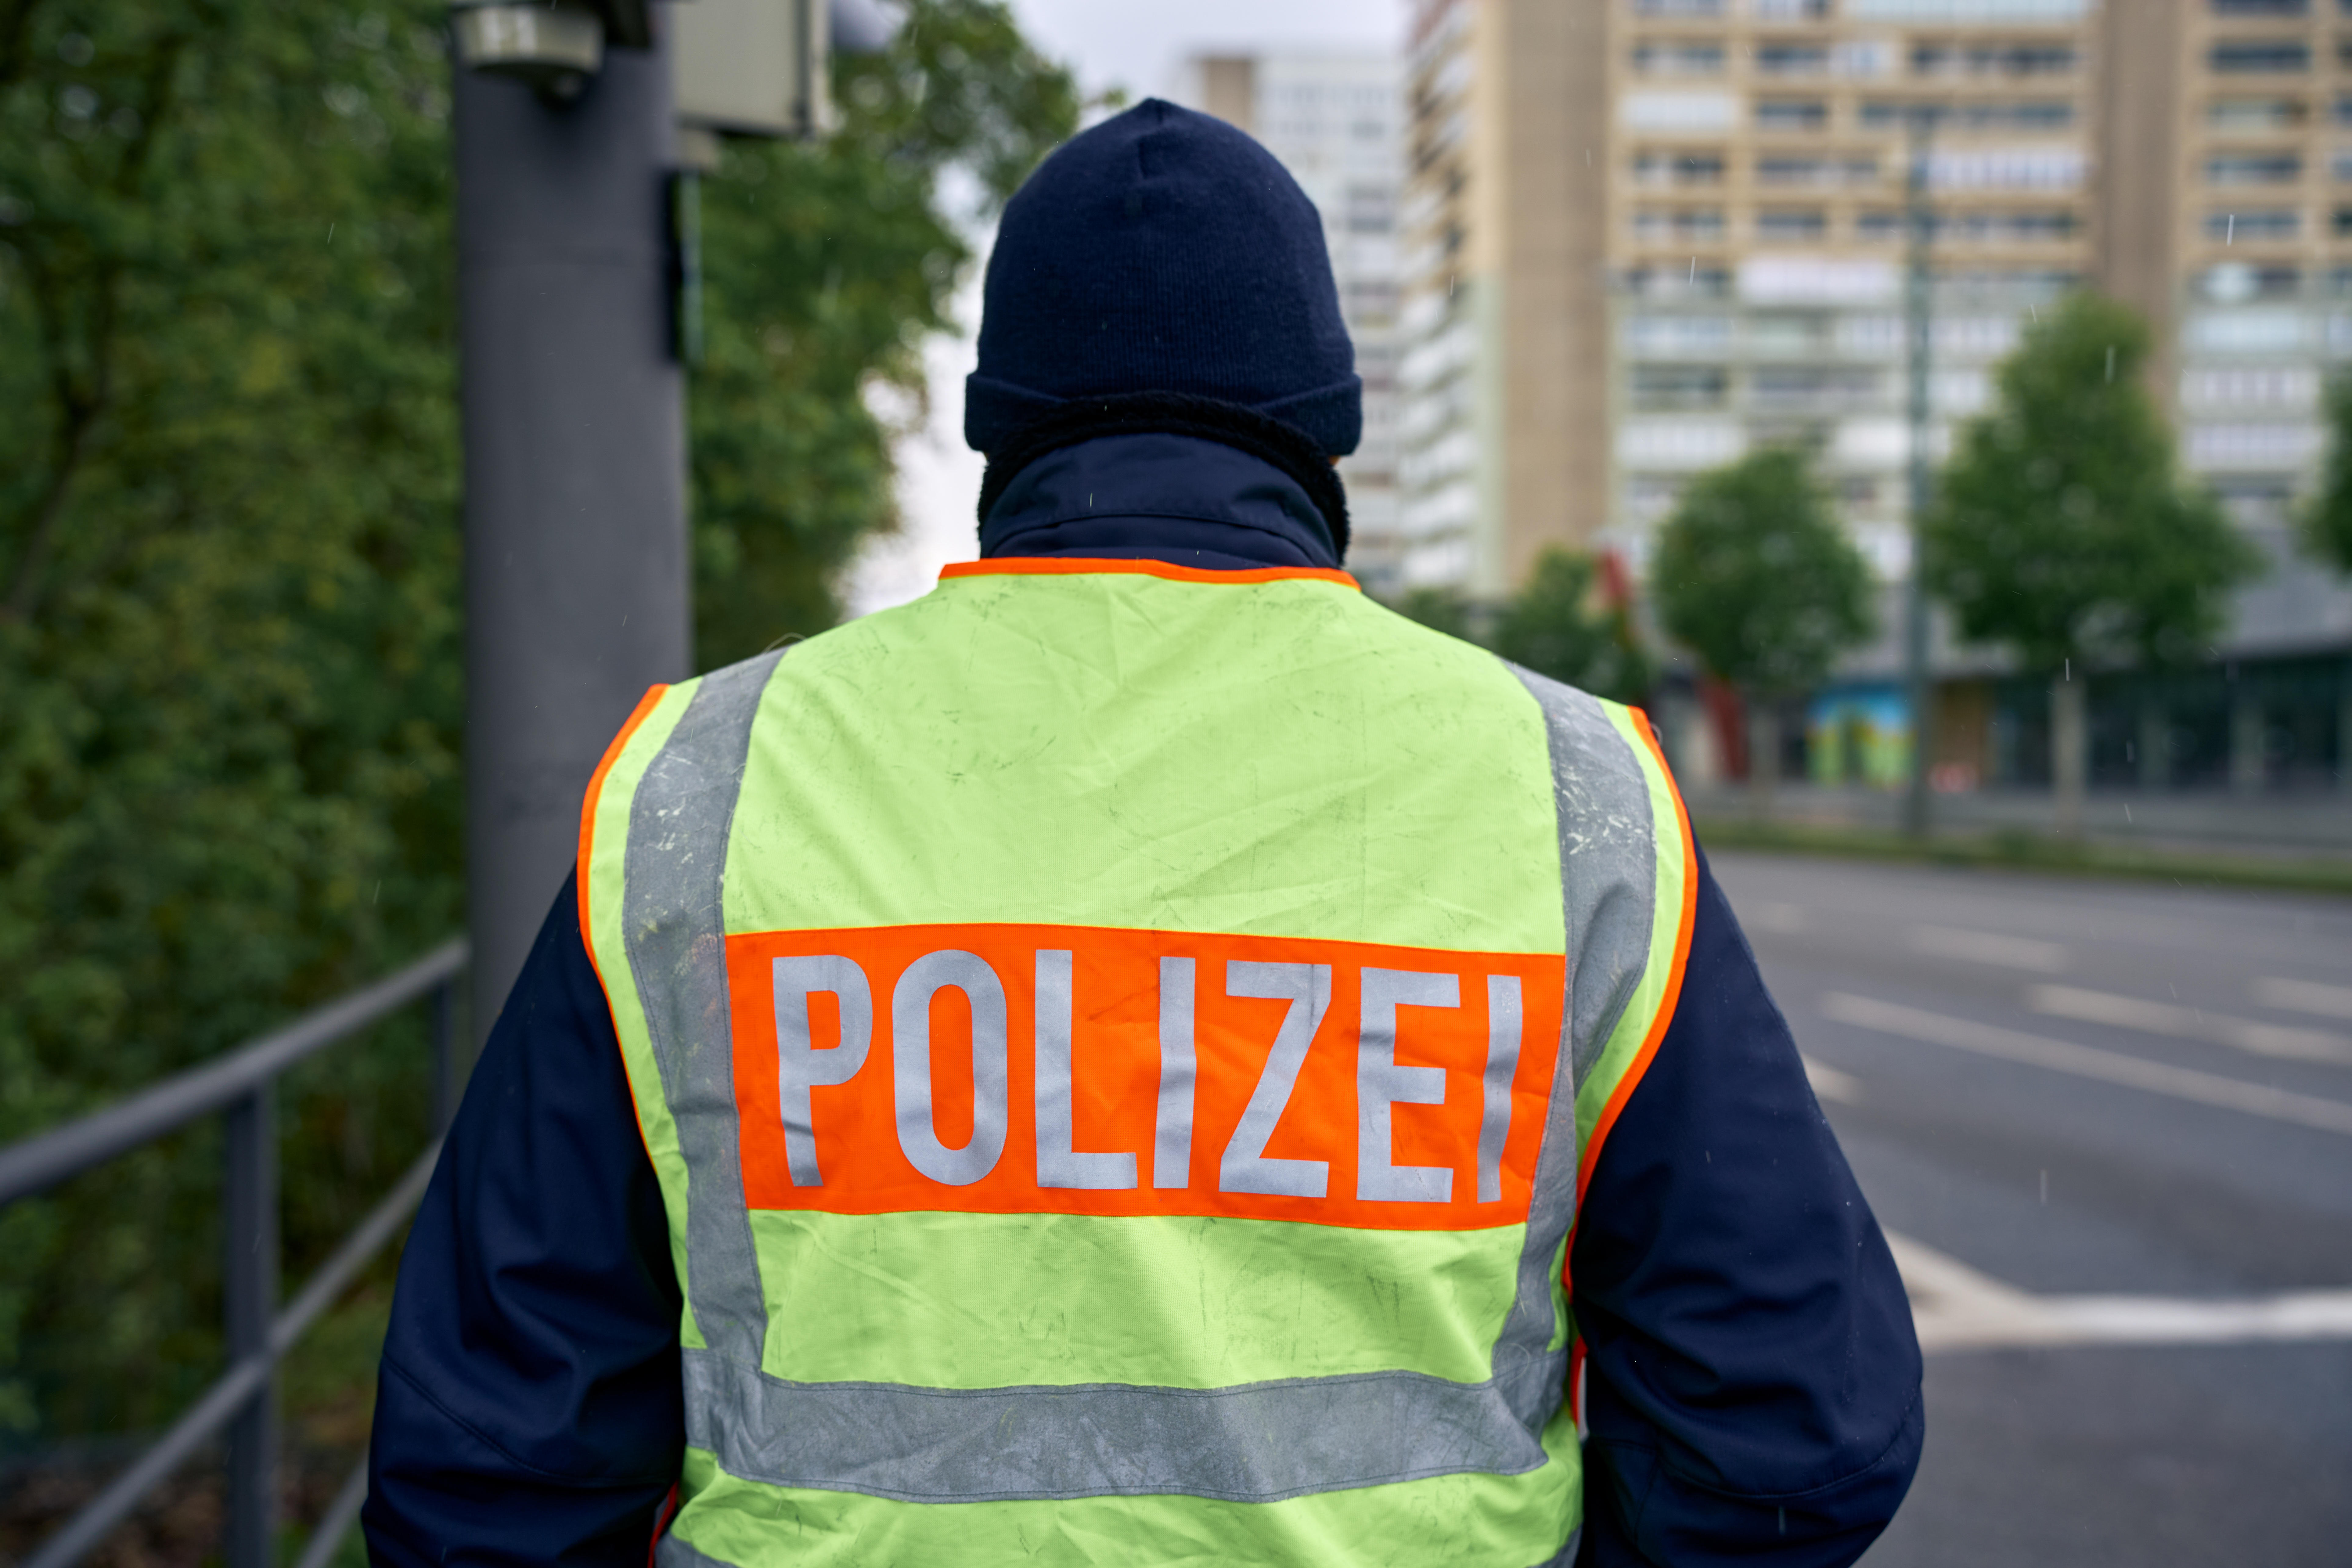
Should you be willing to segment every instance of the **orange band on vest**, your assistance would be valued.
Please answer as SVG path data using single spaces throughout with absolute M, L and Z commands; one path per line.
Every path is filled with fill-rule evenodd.
M 986 575 L 1072 575 L 1113 574 L 1146 575 L 1171 581 L 1226 584 L 1244 584 L 1290 580 L 1323 580 L 1360 591 L 1360 585 L 1352 575 L 1341 570 L 1298 567 L 1266 567 L 1226 571 L 1181 566 L 1152 560 L 1063 557 L 1006 557 L 947 564 L 941 571 L 941 580 Z
M 1559 955 L 1469 952 L 1321 941 L 1068 926 L 982 923 L 730 935 L 727 951 L 744 1194 L 750 1207 L 866 1214 L 919 1211 L 1245 1216 L 1366 1228 L 1461 1230 L 1524 1221 L 1556 1062 L 1565 972 Z

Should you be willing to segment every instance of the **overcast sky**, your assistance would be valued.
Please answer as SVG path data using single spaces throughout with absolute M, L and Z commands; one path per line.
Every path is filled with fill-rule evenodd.
M 1181 58 L 1202 50 L 1260 51 L 1292 47 L 1349 48 L 1401 47 L 1407 14 L 1403 0 L 1012 0 L 1022 26 L 1044 54 L 1072 63 L 1088 94 L 1123 88 L 1130 100 L 1168 92 Z M 928 426 L 899 444 L 900 504 L 907 526 L 898 537 L 874 542 L 845 584 L 851 609 L 860 613 L 904 602 L 929 590 L 941 565 L 976 554 L 974 507 L 983 465 L 961 441 L 962 377 L 972 368 L 973 342 L 969 331 L 961 338 L 936 338 L 926 352 L 931 404 Z M 959 311 L 969 326 L 977 326 L 978 268 Z

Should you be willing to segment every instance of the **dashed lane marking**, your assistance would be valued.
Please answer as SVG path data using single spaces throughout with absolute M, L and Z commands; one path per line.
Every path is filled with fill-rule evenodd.
M 2272 1024 L 2180 1005 L 2065 985 L 2038 984 L 2028 989 L 2028 1005 L 2042 1014 L 2169 1037 L 2222 1045 L 2254 1054 L 2352 1067 L 2352 1037 L 2323 1030 Z
M 2228 1344 L 2352 1338 L 2352 1289 L 2309 1290 L 2245 1298 L 2214 1299 L 2122 1295 L 2038 1295 L 2017 1289 L 1906 1236 L 1886 1234 L 1905 1282 L 1922 1349 L 1928 1353 L 2035 1346 Z
M 1906 935 L 1906 944 L 1914 951 L 1929 956 L 2048 973 L 2063 973 L 2072 963 L 2072 952 L 2063 944 L 2049 941 L 1931 924 L 1910 927 Z
M 2352 1104 L 2191 1069 L 2147 1061 L 2125 1054 L 1960 1019 L 1900 1005 L 1832 991 L 1822 995 L 1818 1007 L 1822 1016 L 1840 1023 L 2280 1121 L 2352 1137 Z

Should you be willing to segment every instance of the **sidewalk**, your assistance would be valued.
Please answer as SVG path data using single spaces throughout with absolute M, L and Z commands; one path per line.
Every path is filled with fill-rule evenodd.
M 2084 808 L 2084 837 L 2093 843 L 2144 848 L 2264 856 L 2316 856 L 2352 862 L 2352 792 L 2252 794 L 2205 793 L 2152 794 L 2100 791 L 2088 795 Z M 2053 799 L 2046 789 L 1976 791 L 1931 796 L 1931 829 L 1937 837 L 2053 836 Z M 1887 790 L 1790 783 L 1776 788 L 1769 823 L 1782 826 L 1894 831 L 1899 828 L 1902 795 Z M 1729 824 L 1753 820 L 1751 799 L 1744 784 L 1690 787 L 1684 794 L 1695 819 Z

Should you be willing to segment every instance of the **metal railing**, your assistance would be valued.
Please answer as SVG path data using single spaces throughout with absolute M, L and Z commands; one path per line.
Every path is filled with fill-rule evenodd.
M 226 1552 L 227 1568 L 269 1568 L 276 1559 L 277 1468 L 276 1371 L 278 1362 L 396 1231 L 422 1197 L 456 1103 L 455 986 L 469 958 L 466 941 L 454 939 L 403 968 L 226 1056 L 173 1077 L 102 1110 L 0 1150 L 0 1207 L 16 1202 L 216 1111 L 225 1114 L 226 1176 L 223 1197 L 225 1327 L 229 1368 L 159 1440 L 25 1561 L 22 1568 L 68 1568 L 90 1551 L 208 1439 L 227 1429 Z M 430 997 L 434 1055 L 433 1138 L 426 1149 L 282 1310 L 278 1309 L 277 1081 L 289 1069 L 420 997 Z M 356 1518 L 365 1496 L 365 1456 L 338 1492 L 299 1557 L 297 1568 L 322 1568 Z

